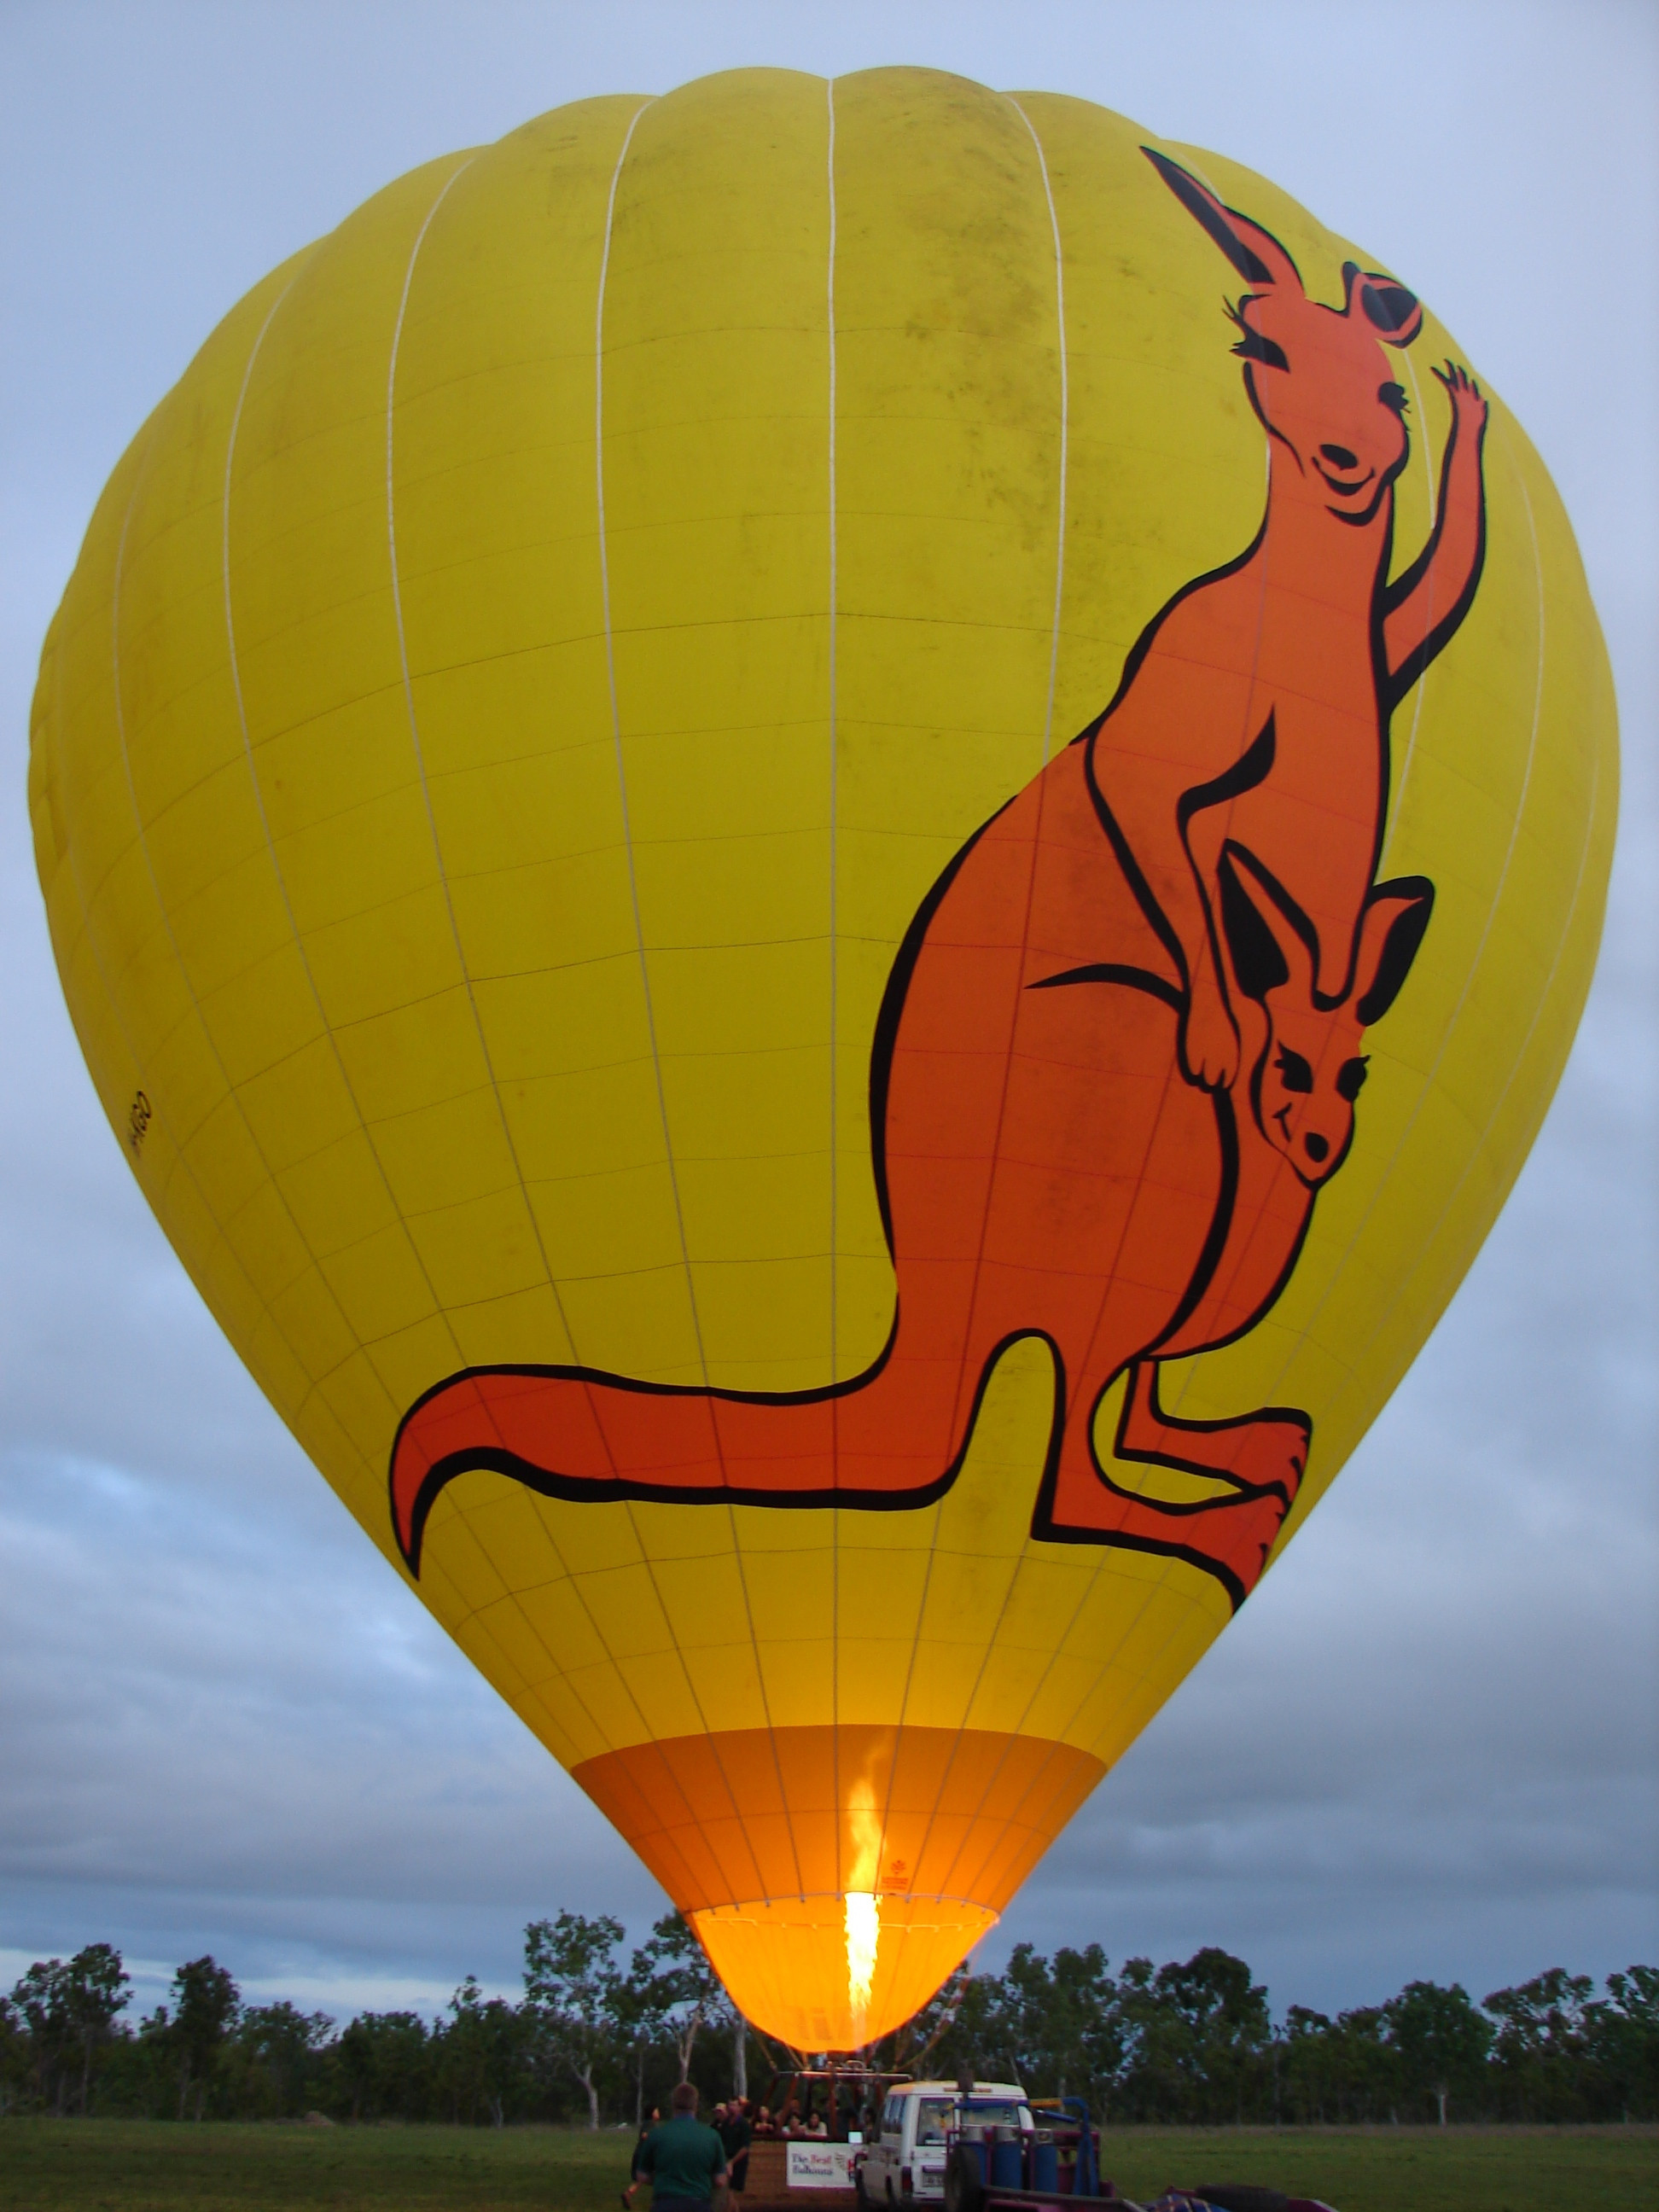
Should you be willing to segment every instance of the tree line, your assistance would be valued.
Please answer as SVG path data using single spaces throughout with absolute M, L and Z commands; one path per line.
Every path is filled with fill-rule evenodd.
M 246 2002 L 228 1971 L 208 1955 L 179 1966 L 164 2003 L 130 2021 L 131 1984 L 119 1953 L 105 1942 L 32 1966 L 0 2004 L 0 2112 L 279 2119 L 319 2114 L 336 2122 L 635 2124 L 678 2080 L 693 2079 L 709 2102 L 749 2094 L 803 2061 L 735 2015 L 685 1921 L 670 1913 L 630 1952 L 617 1919 L 562 1912 L 526 1928 L 522 1999 L 487 1996 L 470 1976 L 435 2018 L 413 2011 L 362 2012 L 344 2024 L 287 2002 Z M 1604 1983 L 1556 1967 L 1474 2003 L 1462 1986 L 1414 1980 L 1385 2003 L 1328 2015 L 1294 2004 L 1278 2024 L 1245 1962 L 1213 1946 L 1164 1966 L 1132 1958 L 1115 1975 L 1098 1945 L 1042 1954 L 1021 1943 L 1001 1973 L 960 1972 L 916 2019 L 865 2054 L 873 2068 L 916 2075 L 1018 2079 L 1031 2094 L 1081 2096 L 1107 2124 L 1617 2121 L 1659 2118 L 1659 1969 L 1635 1965 Z

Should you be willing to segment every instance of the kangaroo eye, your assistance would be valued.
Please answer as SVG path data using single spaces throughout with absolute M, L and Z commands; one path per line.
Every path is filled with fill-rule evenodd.
M 1337 1075 L 1335 1086 L 1340 1096 L 1349 1103 L 1354 1101 L 1366 1081 L 1368 1070 L 1366 1060 L 1362 1057 L 1351 1060 L 1343 1064 Z
M 1287 1047 L 1280 1047 L 1275 1066 L 1285 1090 L 1291 1092 L 1310 1093 L 1314 1086 L 1313 1071 L 1308 1060 Z
M 1377 395 L 1379 402 L 1402 417 L 1407 410 L 1409 402 L 1405 388 L 1396 382 L 1388 381 L 1380 386 Z
M 1231 349 L 1236 356 L 1287 371 L 1290 366 L 1287 357 L 1278 343 L 1259 332 L 1245 327 L 1243 337 Z

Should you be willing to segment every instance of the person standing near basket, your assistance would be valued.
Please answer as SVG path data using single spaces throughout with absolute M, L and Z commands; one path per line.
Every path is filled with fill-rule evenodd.
M 730 2179 L 726 2149 L 717 2133 L 697 2119 L 698 2093 L 694 2084 L 682 2081 L 672 2093 L 670 2118 L 651 2132 L 636 2157 L 636 2175 L 652 2182 L 653 2212 L 708 2212 L 715 2190 L 725 2186 Z
M 621 2193 L 621 2199 L 624 2212 L 631 2212 L 635 2195 L 643 2177 L 640 2161 L 646 2143 L 653 2130 L 661 2123 L 660 2108 L 654 2105 L 650 2109 L 638 2135 L 631 2157 L 629 2182 Z
M 734 2098 L 724 2110 L 724 2118 L 716 2123 L 726 2151 L 730 2175 L 730 2186 L 733 2195 L 744 2193 L 753 2131 L 745 2100 Z

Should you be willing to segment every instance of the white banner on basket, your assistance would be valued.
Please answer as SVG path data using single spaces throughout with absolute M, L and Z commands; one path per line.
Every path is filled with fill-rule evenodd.
M 787 2143 L 787 2185 L 790 2188 L 823 2188 L 848 2189 L 853 2186 L 851 2166 L 852 2148 L 848 2144 L 808 2140 L 792 2140 Z

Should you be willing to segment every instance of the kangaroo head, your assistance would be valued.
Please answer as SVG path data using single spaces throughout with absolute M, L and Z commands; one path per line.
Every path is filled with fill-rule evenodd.
M 1382 346 L 1407 346 L 1420 330 L 1421 310 L 1414 296 L 1389 277 L 1344 264 L 1344 305 L 1337 309 L 1307 298 L 1295 262 L 1273 234 L 1224 204 L 1187 170 L 1150 148 L 1143 148 L 1165 183 L 1251 288 L 1225 310 L 1240 335 L 1232 350 L 1244 361 L 1243 380 L 1252 406 L 1271 435 L 1290 451 L 1304 479 L 1334 517 L 1356 525 L 1371 520 L 1407 458 L 1407 394 L 1392 375 Z
M 1317 942 L 1312 926 L 1273 877 L 1243 848 L 1229 842 L 1220 862 L 1221 918 L 1247 1053 L 1254 1054 L 1248 1093 L 1256 1128 L 1310 1188 L 1316 1189 L 1340 1167 L 1352 1140 L 1355 1103 L 1367 1077 L 1362 1032 L 1385 1014 L 1407 975 L 1428 922 L 1434 891 L 1425 878 L 1408 878 L 1373 887 L 1359 922 L 1350 988 L 1338 1005 L 1322 1004 L 1316 990 Z

